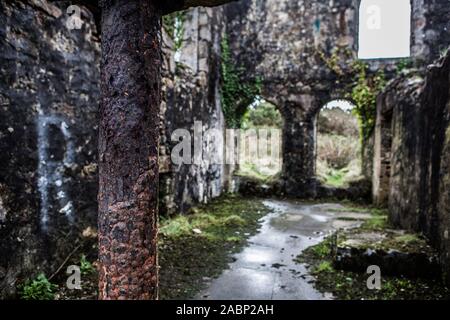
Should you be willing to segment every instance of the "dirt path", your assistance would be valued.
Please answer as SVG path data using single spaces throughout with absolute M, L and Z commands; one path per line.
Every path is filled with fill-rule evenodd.
M 338 228 L 349 227 L 360 223 L 357 219 L 364 219 L 368 214 L 345 212 L 343 206 L 339 204 L 305 204 L 283 201 L 267 200 L 263 203 L 275 211 L 264 217 L 262 222 L 262 226 L 259 233 L 249 239 L 249 245 L 241 252 L 235 255 L 235 261 L 216 279 L 212 280 L 207 289 L 200 293 L 196 298 L 201 299 L 222 300 L 231 299 L 249 299 L 276 300 L 283 299 L 290 300 L 299 299 L 308 300 L 333 298 L 330 294 L 322 294 L 313 288 L 311 283 L 312 279 L 304 265 L 295 263 L 293 259 L 305 249 L 320 242 L 325 235 Z

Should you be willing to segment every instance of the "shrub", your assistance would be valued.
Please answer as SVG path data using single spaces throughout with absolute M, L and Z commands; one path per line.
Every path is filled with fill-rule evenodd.
M 354 115 L 339 108 L 333 108 L 331 109 L 325 109 L 321 110 L 319 114 L 317 128 L 318 126 L 318 132 L 322 134 L 333 134 L 340 135 L 348 137 L 355 137 L 357 138 L 359 134 L 358 121 Z
M 328 166 L 334 169 L 341 169 L 349 165 L 351 161 L 358 158 L 359 143 L 357 139 L 350 137 L 343 136 L 332 134 L 319 134 L 318 137 L 317 153 L 317 157 L 318 161 L 324 162 L 328 164 Z
M 41 273 L 32 281 L 28 280 L 23 287 L 20 293 L 21 298 L 27 300 L 54 300 L 55 296 L 54 295 L 54 291 L 58 287 L 50 282 L 45 275 Z
M 82 254 L 80 258 L 80 271 L 82 275 L 84 275 L 92 273 L 95 269 L 92 264 L 93 263 L 89 262 L 84 254 Z

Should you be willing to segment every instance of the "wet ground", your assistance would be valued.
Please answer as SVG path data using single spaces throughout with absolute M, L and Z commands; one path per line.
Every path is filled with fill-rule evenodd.
M 368 217 L 367 213 L 347 212 L 341 204 L 306 204 L 284 201 L 267 200 L 263 203 L 274 211 L 262 219 L 262 226 L 259 233 L 249 239 L 249 245 L 241 252 L 234 255 L 234 262 L 217 278 L 211 281 L 206 290 L 202 291 L 196 298 L 200 299 L 221 300 L 236 300 L 240 299 L 253 300 L 305 300 L 332 299 L 332 294 L 322 294 L 313 287 L 312 278 L 304 264 L 295 263 L 294 258 L 308 247 L 315 245 L 322 241 L 325 236 L 337 229 L 357 226 Z

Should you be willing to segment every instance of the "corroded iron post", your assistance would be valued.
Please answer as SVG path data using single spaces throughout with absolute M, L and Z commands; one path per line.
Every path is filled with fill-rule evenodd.
M 162 62 L 160 38 L 161 22 L 161 14 L 156 4 L 156 0 L 112 0 L 102 2 L 102 46 L 101 87 L 102 97 L 100 109 L 99 158 L 99 215 L 98 219 L 99 235 L 99 254 L 100 268 L 99 291 L 100 299 L 158 299 L 157 242 L 157 222 L 159 109 L 161 92 L 161 81 L 160 70 Z
M 160 39 L 161 35 L 161 16 L 165 14 L 192 6 L 213 6 L 229 2 L 229 0 L 101 0 L 102 18 L 101 26 L 102 39 L 101 93 L 99 140 L 99 211 L 98 222 L 100 271 L 99 276 L 99 299 L 158 299 L 157 236 L 158 198 L 158 177 L 159 108 L 161 100 L 161 75 L 162 55 Z

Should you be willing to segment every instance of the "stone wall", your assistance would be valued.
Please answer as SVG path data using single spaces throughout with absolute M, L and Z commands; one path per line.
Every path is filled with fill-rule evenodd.
M 411 54 L 416 61 L 416 65 L 425 66 L 437 59 L 445 52 L 450 42 L 450 8 L 448 0 L 436 0 L 432 1 L 424 0 L 411 0 L 412 8 L 412 25 Z
M 228 29 L 231 45 L 237 64 L 244 65 L 249 74 L 258 74 L 263 80 L 262 96 L 277 106 L 284 117 L 283 140 L 283 178 L 286 191 L 290 195 L 306 197 L 316 197 L 320 189 L 315 177 L 315 144 L 316 116 L 322 107 L 331 100 L 345 98 L 354 79 L 355 75 L 352 65 L 356 61 L 359 1 L 330 1 L 326 0 L 312 1 L 269 0 L 265 1 L 253 0 L 245 0 L 237 3 L 227 5 Z M 393 61 L 369 61 L 371 70 L 384 69 L 389 79 L 393 72 Z
M 96 244 L 95 235 L 97 211 L 97 112 L 99 101 L 99 74 L 100 52 L 99 36 L 93 15 L 80 4 L 83 24 L 80 29 L 70 30 L 67 25 L 68 16 L 64 13 L 71 2 L 61 0 L 55 4 L 42 0 L 4 2 L 0 3 L 0 19 L 5 22 L 0 26 L 0 106 L 2 116 L 0 120 L 0 255 L 0 297 L 14 294 L 16 285 L 42 271 L 49 277 L 75 248 L 79 248 L 75 255 L 80 254 L 82 246 Z M 164 76 L 164 97 L 161 109 L 161 177 L 160 184 L 161 196 L 160 207 L 163 214 L 182 213 L 195 203 L 208 201 L 224 192 L 231 181 L 232 167 L 210 164 L 204 160 L 198 165 L 172 166 L 170 151 L 176 142 L 171 142 L 171 135 L 176 128 L 192 129 L 195 121 L 202 121 L 203 129 L 215 128 L 224 132 L 225 125 L 221 109 L 219 90 L 220 72 L 220 42 L 223 24 L 221 9 L 206 9 L 196 8 L 185 13 L 184 40 L 178 54 L 172 39 L 163 31 L 165 59 Z
M 441 255 L 441 260 L 444 272 L 444 278 L 447 279 L 447 283 L 450 283 L 450 239 L 449 235 L 450 225 L 450 126 L 447 126 L 443 149 L 441 154 L 440 165 L 441 174 L 439 180 L 439 190 L 438 192 L 439 198 L 436 209 L 438 213 L 439 223 L 437 232 L 439 236 L 439 240 Z M 447 103 L 445 114 L 447 122 L 448 124 L 450 121 L 450 103 Z
M 53 272 L 71 251 L 79 244 L 82 232 L 85 228 L 96 225 L 97 195 L 96 161 L 97 149 L 97 108 L 99 96 L 98 80 L 100 51 L 97 32 L 90 12 L 82 10 L 83 24 L 79 30 L 68 30 L 64 3 L 60 2 L 57 6 L 43 0 L 0 2 L 0 98 L 0 251 L 0 296 L 13 294 L 15 285 L 27 278 L 40 272 Z
M 286 187 L 289 194 L 300 196 L 316 196 L 318 186 L 314 177 L 315 171 L 315 151 L 314 144 L 315 116 L 322 106 L 333 99 L 344 98 L 355 75 L 351 67 L 356 58 L 358 47 L 358 37 L 360 0 L 331 1 L 327 0 L 309 1 L 274 0 L 244 0 L 227 5 L 228 32 L 236 63 L 244 66 L 250 75 L 260 75 L 263 80 L 263 97 L 278 106 L 285 119 L 283 150 L 284 165 L 283 172 Z M 411 50 L 413 61 L 417 67 L 422 67 L 439 57 L 443 49 L 450 40 L 448 17 L 450 9 L 446 0 L 430 1 L 412 0 L 412 25 Z M 396 60 L 368 60 L 370 72 L 383 69 L 388 80 L 396 76 L 395 66 Z M 369 160 L 364 166 L 364 171 L 372 166 Z M 376 0 L 367 0 L 366 3 L 376 4 Z
M 173 148 L 179 141 L 172 141 L 171 136 L 176 129 L 188 129 L 194 143 L 194 127 L 196 123 L 203 135 L 207 130 L 215 129 L 224 134 L 226 126 L 221 107 L 220 90 L 220 61 L 222 32 L 224 27 L 223 8 L 196 8 L 186 11 L 183 15 L 183 34 L 180 48 L 176 49 L 172 39 L 166 35 L 165 40 L 166 63 L 163 80 L 165 92 L 162 107 L 161 168 L 161 209 L 163 214 L 184 213 L 195 203 L 204 203 L 226 191 L 232 183 L 233 167 L 228 165 L 209 163 L 205 153 L 201 160 L 191 165 L 187 164 L 177 165 L 172 163 L 170 154 Z M 223 145 L 209 144 L 204 138 L 202 150 L 214 153 L 224 153 Z
M 450 53 L 429 67 L 426 73 L 415 71 L 404 74 L 390 83 L 380 98 L 378 106 L 379 112 L 384 115 L 390 112 L 393 116 L 383 125 L 389 127 L 392 138 L 392 144 L 382 146 L 386 151 L 386 158 L 391 164 L 389 179 L 382 187 L 388 187 L 388 194 L 386 198 L 389 208 L 390 220 L 395 226 L 419 232 L 423 232 L 440 251 L 444 274 L 448 282 L 449 258 L 450 248 L 448 234 L 450 225 L 449 214 L 449 151 L 450 105 Z M 380 117 L 380 122 L 385 121 L 387 117 Z M 387 131 L 377 133 L 383 136 Z M 378 190 L 381 195 L 386 190 Z
M 396 195 L 390 195 L 390 181 L 397 178 L 398 167 L 401 161 L 405 166 L 405 170 L 409 171 L 411 178 L 418 169 L 417 165 L 410 159 L 414 159 L 415 155 L 407 155 L 396 148 L 401 148 L 399 144 L 405 143 L 409 146 L 416 144 L 417 132 L 417 124 L 414 118 L 403 119 L 397 114 L 405 109 L 412 113 L 410 106 L 418 104 L 419 92 L 423 80 L 418 71 L 413 71 L 404 74 L 396 79 L 389 83 L 383 94 L 378 97 L 377 102 L 377 115 L 375 131 L 373 182 L 373 197 L 374 203 L 380 206 L 387 205 L 389 197 L 393 197 Z M 416 197 L 411 193 L 407 200 L 413 202 Z M 399 92 L 404 93 L 403 100 L 399 102 Z M 408 187 L 407 181 L 404 187 Z

